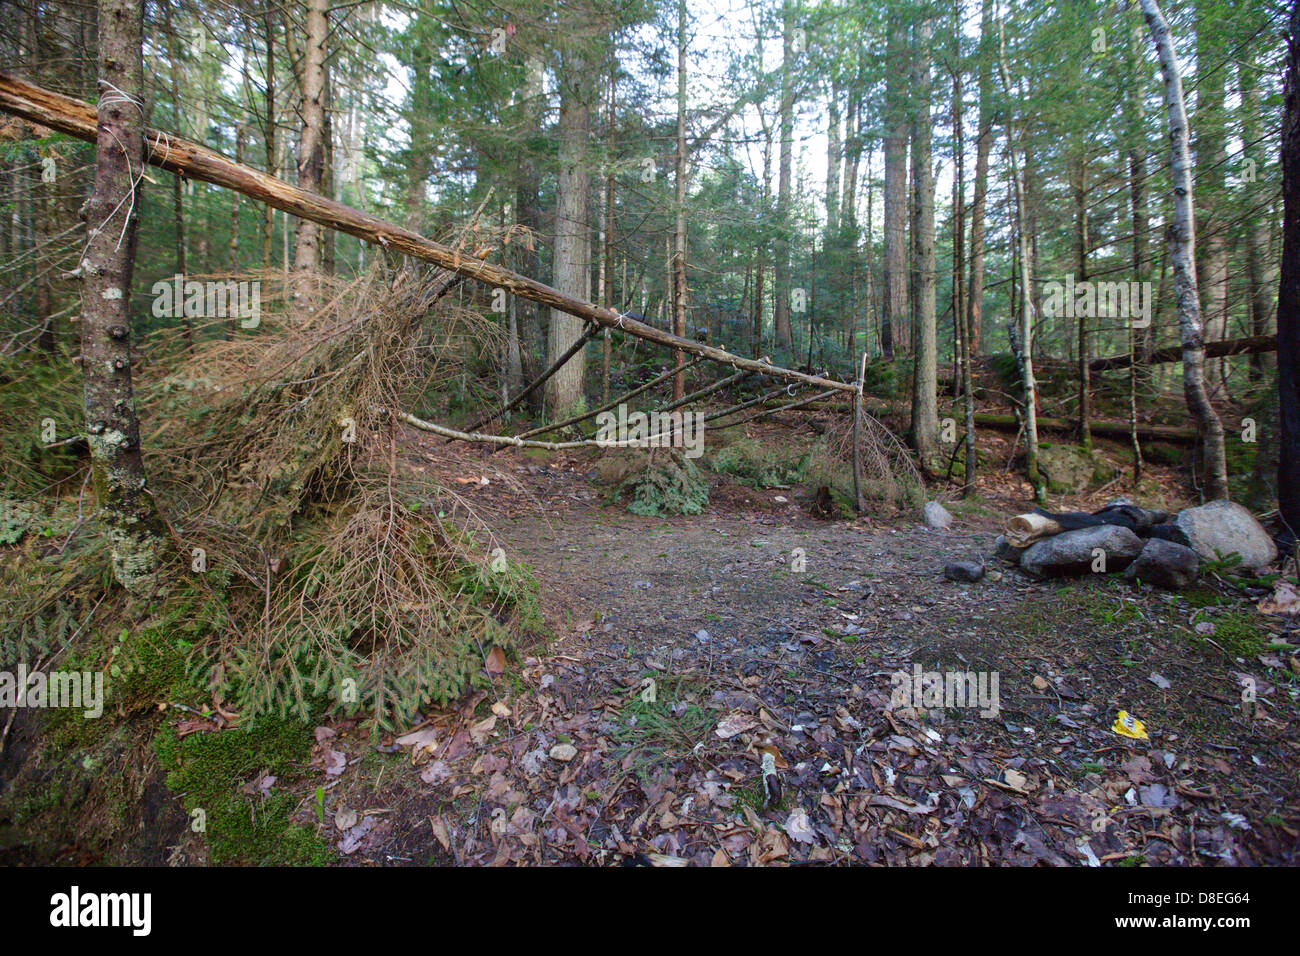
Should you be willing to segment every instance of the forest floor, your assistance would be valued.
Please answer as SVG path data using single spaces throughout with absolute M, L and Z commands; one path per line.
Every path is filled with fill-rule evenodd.
M 1300 763 L 1294 666 L 1296 638 L 1244 600 L 1210 589 L 1177 595 L 1129 585 L 1114 576 L 1039 583 L 1001 566 L 977 585 L 944 581 L 944 563 L 988 556 L 1004 515 L 1028 508 L 1027 486 L 992 479 L 977 504 L 949 503 L 958 520 L 948 532 L 927 529 L 913 517 L 823 521 L 811 518 L 790 489 L 756 490 L 717 480 L 704 516 L 643 519 L 608 500 L 587 455 L 449 453 L 443 442 L 411 433 L 404 458 L 413 471 L 451 484 L 493 528 L 510 558 L 526 560 L 540 582 L 553 636 L 493 672 L 492 687 L 377 749 L 351 721 L 331 723 L 316 731 L 324 807 L 299 810 L 336 844 L 344 865 L 461 864 L 751 865 L 772 863 L 1194 865 L 1296 862 L 1300 831 Z M 916 670 L 997 676 L 995 707 L 890 703 L 901 672 L 911 683 Z M 1134 741 L 1111 729 L 1121 708 L 1143 721 L 1151 739 Z M 763 754 L 771 754 L 780 793 L 764 794 Z M 1259 704 L 1242 702 L 1247 680 L 1253 680 Z M 1081 508 L 1100 503 L 1080 498 L 1056 503 Z

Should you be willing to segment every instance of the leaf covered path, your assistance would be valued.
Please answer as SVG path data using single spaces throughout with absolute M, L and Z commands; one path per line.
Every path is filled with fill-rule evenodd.
M 489 520 L 531 498 L 531 515 L 495 524 L 508 554 L 529 561 L 555 614 L 556 639 L 525 654 L 456 713 L 435 715 L 411 737 L 386 747 L 395 766 L 377 776 L 353 758 L 330 798 L 373 823 L 345 848 L 348 862 L 759 864 L 814 862 L 963 865 L 996 863 L 1093 865 L 1294 863 L 1298 829 L 1296 705 L 1278 648 L 1234 656 L 1219 649 L 1255 612 L 1130 587 L 1115 579 L 1036 583 L 1009 570 L 975 585 L 946 583 L 939 572 L 947 561 L 987 554 L 993 536 L 988 519 L 966 518 L 949 534 L 918 526 L 814 521 L 776 490 L 721 489 L 702 518 L 645 519 L 610 505 L 580 462 L 537 465 L 501 457 L 498 475 L 519 481 L 515 488 L 494 480 L 463 493 Z M 915 674 L 997 674 L 997 709 L 893 701 L 896 673 Z M 1120 708 L 1145 721 L 1150 740 L 1130 740 L 1111 729 Z M 345 725 L 329 745 L 360 755 L 364 744 Z M 1244 678 L 1254 679 L 1260 704 L 1252 718 L 1241 697 Z M 780 781 L 775 800 L 763 791 L 764 752 Z M 1205 622 L 1218 622 L 1222 641 L 1204 640 Z

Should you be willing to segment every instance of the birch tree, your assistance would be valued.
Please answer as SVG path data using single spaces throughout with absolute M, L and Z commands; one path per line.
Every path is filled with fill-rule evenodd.
M 977 91 L 979 102 L 979 111 L 974 178 L 974 194 L 971 209 L 969 282 L 966 306 L 966 322 L 970 337 L 966 348 L 972 358 L 979 353 L 983 312 L 983 292 L 985 268 L 985 254 L 986 213 L 990 151 L 992 146 L 995 115 L 992 101 L 991 64 L 991 20 L 992 0 L 982 0 L 981 15 L 980 50 L 977 59 Z
M 1026 475 L 1032 487 L 1035 500 L 1042 501 L 1046 496 L 1046 488 L 1038 469 L 1038 441 L 1036 411 L 1036 385 L 1033 368 L 1033 305 L 1030 241 L 1026 210 L 1026 194 L 1018 151 L 1014 111 L 1009 108 L 1006 120 L 1007 150 L 1014 193 L 1021 301 L 1017 355 L 1024 392 L 1024 422 L 1026 446 Z M 1006 60 L 1004 23 L 998 18 L 998 65 L 1000 76 L 1008 101 L 1013 99 Z
M 1188 126 L 1180 71 L 1169 26 L 1156 0 L 1139 0 L 1160 62 L 1170 139 L 1170 169 L 1173 192 L 1173 220 L 1170 227 L 1169 256 L 1172 267 L 1183 358 L 1185 399 L 1198 430 L 1205 474 L 1205 496 L 1211 500 L 1229 497 L 1223 426 L 1209 399 L 1205 382 L 1205 352 L 1196 273 L 1194 204 Z

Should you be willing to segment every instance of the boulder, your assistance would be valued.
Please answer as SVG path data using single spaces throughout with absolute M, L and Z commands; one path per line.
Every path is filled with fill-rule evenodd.
M 1038 456 L 1038 467 L 1052 492 L 1063 494 L 1077 494 L 1093 484 L 1103 467 L 1091 453 L 1084 449 L 1068 445 L 1046 444 L 1040 446 Z
M 1205 560 L 1219 560 L 1235 553 L 1240 555 L 1242 568 L 1253 569 L 1271 564 L 1277 558 L 1277 549 L 1271 537 L 1248 510 L 1238 504 L 1225 500 L 1217 500 L 1198 507 L 1183 510 L 1170 522 L 1185 539 L 1184 543 L 1192 548 Z
M 928 527 L 938 530 L 946 530 L 950 528 L 954 518 L 942 505 L 935 501 L 927 501 L 923 509 L 923 520 Z
M 946 565 L 943 571 L 944 576 L 947 580 L 964 583 L 976 583 L 984 577 L 985 569 L 983 563 L 971 561 L 958 561 Z
M 1101 525 L 1065 532 L 1036 542 L 1025 550 L 1021 558 L 1021 569 L 1031 575 L 1038 577 L 1091 570 L 1097 557 L 1094 552 L 1099 548 L 1104 552 L 1106 572 L 1120 571 L 1143 550 L 1143 541 L 1132 531 L 1121 526 Z
M 1141 553 L 1127 568 L 1124 573 L 1125 579 L 1168 589 L 1181 589 L 1194 584 L 1198 578 L 1201 559 L 1195 550 L 1172 541 L 1152 537 L 1146 543 Z

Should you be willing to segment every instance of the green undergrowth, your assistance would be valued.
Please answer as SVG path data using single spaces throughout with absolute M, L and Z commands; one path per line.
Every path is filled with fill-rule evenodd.
M 504 554 L 416 503 L 374 513 L 355 511 L 322 519 L 323 525 L 301 531 L 289 556 L 290 571 L 272 586 L 270 624 L 250 640 L 225 633 L 209 658 L 232 709 L 241 713 L 305 719 L 318 704 L 345 716 L 361 715 L 374 736 L 414 723 L 427 708 L 447 705 L 489 681 L 483 662 L 495 647 L 512 655 L 524 636 L 543 634 L 538 584 L 526 564 L 508 560 Z
M 1198 643 L 1218 647 L 1231 658 L 1241 657 L 1249 658 L 1263 652 L 1270 636 L 1259 624 L 1259 613 L 1253 608 L 1227 610 L 1212 616 L 1203 613 L 1197 618 L 1211 621 L 1214 626 L 1213 632 L 1205 635 L 1196 634 L 1194 638 Z
M 0 832 L 8 831 L 8 850 L 31 862 L 70 862 L 69 854 L 94 862 L 137 864 L 165 862 L 179 847 L 197 848 L 212 863 L 311 865 L 330 861 L 333 853 L 312 827 L 301 827 L 289 819 L 299 801 L 292 788 L 305 777 L 312 738 L 308 721 L 265 716 L 225 730 L 179 736 L 177 722 L 211 720 L 209 676 L 195 650 L 222 620 L 221 595 L 188 586 L 159 599 L 138 622 L 131 619 L 138 609 L 128 605 L 104 612 L 105 626 L 88 628 L 55 662 L 57 669 L 103 675 L 103 715 L 90 719 L 78 708 L 52 708 L 31 717 L 41 722 L 35 746 L 0 789 Z M 61 603 L 45 617 L 45 632 L 63 633 L 77 621 Z M 242 789 L 266 772 L 279 778 L 266 795 L 251 796 Z
M 405 534 L 417 561 L 407 570 L 446 598 L 440 614 L 376 601 L 374 593 L 340 580 L 346 555 L 320 548 L 320 535 L 304 530 L 302 549 L 291 551 L 281 588 L 272 588 L 272 610 L 291 618 L 289 599 L 301 600 L 317 615 L 277 632 L 279 671 L 258 675 L 230 666 L 229 650 L 254 648 L 266 595 L 213 569 L 201 580 L 171 579 L 165 593 L 149 601 L 132 600 L 110 583 L 101 535 L 81 535 L 67 551 L 80 554 L 77 575 L 68 575 L 67 554 L 45 556 L 32 544 L 13 546 L 4 567 L 6 621 L 0 631 L 1 666 L 12 668 L 16 661 L 43 662 L 44 668 L 103 675 L 103 716 L 91 720 L 72 707 L 42 711 L 36 747 L 0 786 L 0 858 L 9 839 L 28 862 L 63 862 L 69 846 L 102 862 L 156 862 L 167 847 L 198 846 L 213 863 L 304 864 L 328 862 L 332 853 L 314 831 L 291 819 L 300 801 L 315 721 L 347 713 L 385 729 L 409 722 L 420 709 L 450 702 L 487 681 L 483 656 L 496 646 L 511 653 L 521 632 L 542 629 L 537 583 L 526 566 L 503 560 L 470 561 L 487 546 L 429 513 L 416 522 L 396 524 L 393 534 Z M 322 634 L 311 627 L 345 605 L 406 613 L 397 629 L 387 617 L 377 617 L 379 635 L 351 619 L 351 628 Z M 334 686 L 311 681 L 327 671 L 319 654 L 344 652 L 360 691 L 350 705 L 341 702 Z M 123 834 L 142 832 L 141 815 L 167 812 L 173 820 L 166 848 L 126 843 Z M 234 727 L 179 736 L 177 724 L 212 721 L 216 703 L 239 716 Z M 265 793 L 242 790 L 265 773 L 279 778 Z M 270 678 L 285 682 L 267 691 Z
M 650 517 L 669 515 L 697 515 L 702 513 L 708 499 L 708 485 L 703 474 L 693 461 L 674 449 L 651 449 L 647 451 L 632 450 L 619 455 L 601 468 L 602 473 L 618 480 L 610 496 L 612 500 L 627 502 L 627 510 L 634 514 Z
M 83 430 L 84 413 L 81 403 L 80 372 L 62 352 L 34 361 L 0 354 L 0 458 L 5 462 L 0 474 L 0 500 L 22 501 L 35 508 L 34 499 L 50 487 L 73 478 L 82 465 L 74 438 Z M 5 539 L 4 527 L 0 527 L 0 545 L 14 543 Z
M 679 760 L 696 758 L 700 742 L 707 742 L 718 711 L 707 704 L 707 687 L 696 675 L 670 675 L 657 672 L 646 672 L 637 695 L 623 710 L 619 728 L 614 735 L 613 756 L 628 760 L 642 781 L 647 782 Z
M 800 462 L 787 460 L 753 439 L 742 438 L 720 448 L 709 456 L 707 463 L 709 470 L 717 474 L 727 475 L 741 484 L 758 489 L 789 485 L 798 480 L 800 473 Z
M 799 483 L 813 491 L 825 486 L 837 512 L 843 517 L 852 517 L 856 512 L 854 493 L 853 466 L 847 450 L 835 447 L 831 440 L 824 438 L 817 441 L 800 462 Z M 905 511 L 919 509 L 925 500 L 925 488 L 909 474 L 890 466 L 880 455 L 867 455 L 860 481 L 862 495 L 868 507 L 874 511 Z

